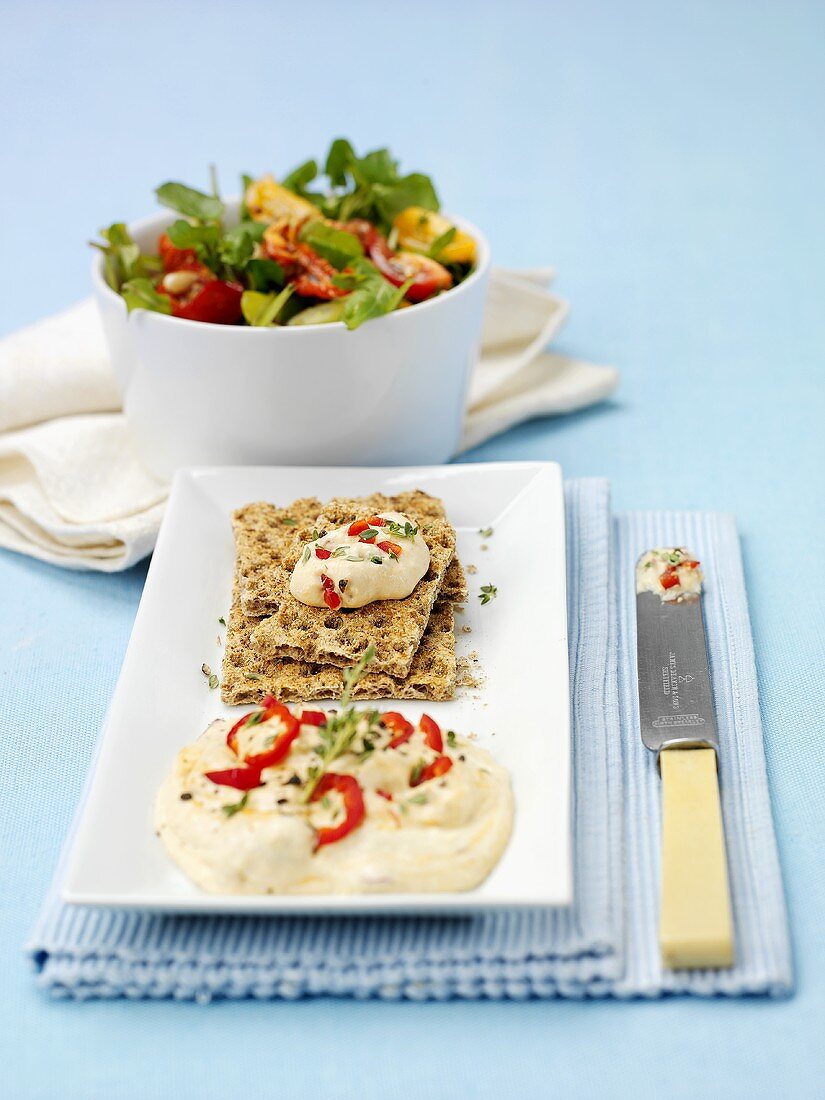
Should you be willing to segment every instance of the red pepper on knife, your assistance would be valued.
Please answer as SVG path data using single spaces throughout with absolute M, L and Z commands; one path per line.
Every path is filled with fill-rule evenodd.
M 311 801 L 317 801 L 329 792 L 334 791 L 342 796 L 345 817 L 336 825 L 317 829 L 316 848 L 339 841 L 351 833 L 364 821 L 365 807 L 362 788 L 354 776 L 328 772 L 322 776 L 312 795 Z

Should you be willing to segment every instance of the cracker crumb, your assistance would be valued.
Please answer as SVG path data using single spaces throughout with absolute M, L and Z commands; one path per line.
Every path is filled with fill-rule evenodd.
M 466 568 L 467 573 L 471 575 L 477 574 L 478 570 L 477 566 L 473 564 L 468 564 Z
M 457 686 L 466 688 L 475 689 L 480 688 L 480 680 L 471 669 L 469 658 L 463 656 L 458 658 L 457 663 Z
M 472 628 L 468 625 L 466 624 L 461 627 L 462 633 L 468 634 L 472 633 Z
M 480 546 L 480 550 L 483 551 L 487 551 L 489 548 L 487 544 L 483 542 Z

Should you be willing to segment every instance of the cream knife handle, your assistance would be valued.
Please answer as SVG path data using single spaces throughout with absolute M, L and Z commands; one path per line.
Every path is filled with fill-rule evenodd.
M 664 748 L 659 755 L 662 780 L 662 849 L 660 927 L 660 944 L 663 966 L 672 969 L 725 968 L 733 964 L 733 930 L 723 827 L 717 773 L 716 754 L 713 748 L 674 748 Z

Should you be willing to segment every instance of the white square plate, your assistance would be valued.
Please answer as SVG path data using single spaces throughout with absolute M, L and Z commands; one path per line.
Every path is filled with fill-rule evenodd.
M 561 470 L 553 463 L 498 463 L 410 468 L 210 468 L 181 471 L 176 477 L 121 674 L 110 706 L 96 766 L 71 851 L 63 895 L 68 902 L 173 911 L 283 913 L 467 911 L 478 908 L 570 904 L 572 891 L 570 839 L 570 746 L 564 514 Z M 481 886 L 467 893 L 323 896 L 213 896 L 202 892 L 175 867 L 152 830 L 154 794 L 182 745 L 195 739 L 211 720 L 244 712 L 224 706 L 201 672 L 203 662 L 220 671 L 223 630 L 218 621 L 229 608 L 234 557 L 230 512 L 248 501 L 267 500 L 283 504 L 300 497 L 393 493 L 418 487 L 442 497 L 456 530 L 461 561 L 479 570 L 468 576 L 471 595 L 465 613 L 457 615 L 458 655 L 477 654 L 482 687 L 461 690 L 453 702 L 401 705 L 411 717 L 426 709 L 439 723 L 478 738 L 512 774 L 516 813 L 513 836 L 497 867 Z M 481 584 L 497 584 L 499 597 L 483 606 L 477 596 Z M 490 525 L 495 533 L 485 540 L 478 531 Z

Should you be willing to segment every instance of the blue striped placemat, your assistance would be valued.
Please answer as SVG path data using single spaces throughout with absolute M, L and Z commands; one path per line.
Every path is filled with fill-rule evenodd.
M 788 993 L 792 984 L 789 938 L 768 794 L 748 613 L 736 529 L 730 517 L 692 513 L 656 513 L 611 517 L 607 482 L 585 478 L 566 484 L 574 794 L 573 816 L 575 903 L 570 909 L 480 913 L 469 917 L 291 918 L 169 916 L 68 906 L 60 902 L 60 867 L 28 948 L 40 985 L 56 995 L 77 997 L 290 998 L 316 994 L 415 999 L 628 996 L 682 992 L 699 994 Z M 657 949 L 659 786 L 654 760 L 641 745 L 636 718 L 634 564 L 643 548 L 670 543 L 686 544 L 703 559 L 708 577 L 705 610 L 722 748 L 720 770 L 738 948 L 736 967 L 726 972 L 667 973 L 660 969 Z

